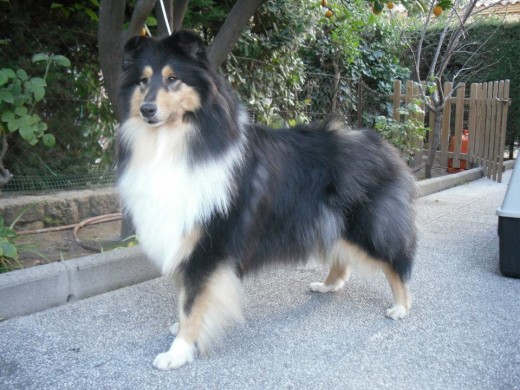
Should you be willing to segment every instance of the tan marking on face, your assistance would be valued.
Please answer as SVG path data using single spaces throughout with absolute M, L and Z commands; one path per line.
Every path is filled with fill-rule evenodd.
M 144 98 L 144 96 L 140 88 L 135 88 L 131 98 L 130 112 L 130 116 L 133 117 L 140 117 L 140 108 Z
M 175 73 L 173 69 L 168 65 L 164 67 L 161 72 L 163 79 L 165 79 L 165 80 L 170 76 L 175 76 Z
M 201 105 L 200 98 L 195 89 L 179 81 L 180 85 L 178 85 L 174 88 L 160 89 L 157 94 L 156 102 L 158 109 L 156 117 L 160 122 L 169 122 L 172 124 L 181 124 L 184 116 L 187 112 L 193 112 L 200 108 Z
M 146 66 L 143 70 L 143 77 L 145 77 L 149 79 L 153 76 L 153 70 L 151 66 Z
M 131 99 L 130 106 L 130 117 L 140 117 L 140 108 L 143 102 L 145 94 L 143 88 L 139 87 L 136 87 L 133 92 Z M 153 75 L 153 70 L 150 66 L 146 66 L 143 70 L 141 78 L 145 78 L 150 79 Z

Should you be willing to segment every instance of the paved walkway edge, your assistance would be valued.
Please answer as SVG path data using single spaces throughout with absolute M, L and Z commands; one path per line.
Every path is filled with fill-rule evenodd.
M 149 280 L 160 276 L 160 272 L 153 267 L 150 262 L 144 260 L 144 256 L 139 248 L 123 248 L 117 250 L 60 262 L 52 263 L 11 272 L 0 275 L 0 319 L 6 319 L 30 314 L 103 293 Z
M 0 319 L 7 319 L 30 314 L 103 293 L 149 280 L 160 276 L 160 272 L 144 259 L 144 255 L 139 248 L 123 248 L 117 250 L 70 260 L 42 265 L 21 270 L 0 274 Z M 419 196 L 424 196 L 483 177 L 482 168 L 475 168 L 460 173 L 424 180 L 418 182 Z M 508 170 L 513 167 L 514 161 L 509 161 L 505 165 Z

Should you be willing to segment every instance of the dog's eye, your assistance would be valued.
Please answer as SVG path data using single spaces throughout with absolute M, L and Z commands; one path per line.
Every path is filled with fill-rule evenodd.
M 171 75 L 167 77 L 167 82 L 168 84 L 172 84 L 179 79 L 174 75 Z
M 148 82 L 148 78 L 144 77 L 142 77 L 139 81 L 140 86 L 144 87 L 146 86 Z

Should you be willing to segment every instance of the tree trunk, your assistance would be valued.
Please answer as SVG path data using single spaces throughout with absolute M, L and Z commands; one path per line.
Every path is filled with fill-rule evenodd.
M 429 147 L 426 164 L 425 165 L 425 178 L 432 178 L 432 169 L 435 162 L 436 155 L 437 149 L 440 143 L 440 138 L 442 119 L 442 115 L 443 111 L 441 107 L 436 107 L 435 114 L 434 125 L 431 131 L 431 137 L 429 141 L 430 144 Z
M 155 12 L 155 16 L 157 20 L 157 37 L 164 37 L 168 35 L 168 26 L 173 33 L 173 1 L 163 1 L 164 8 L 166 13 L 166 22 L 165 20 L 160 1 L 156 1 Z
M 101 0 L 100 5 L 98 31 L 98 46 L 100 67 L 103 75 L 104 86 L 114 111 L 118 120 L 120 120 L 119 106 L 117 108 L 117 90 L 118 80 L 121 69 L 121 64 L 123 52 L 122 33 L 122 28 L 124 21 L 124 13 L 126 4 L 126 0 Z
M 181 29 L 182 27 L 183 20 L 187 9 L 188 1 L 190 0 L 176 0 L 175 3 L 173 11 L 173 31 L 177 31 Z
M 218 69 L 222 64 L 240 36 L 244 28 L 249 22 L 256 10 L 263 0 L 237 0 L 222 26 L 208 49 L 208 58 L 212 64 L 214 69 Z

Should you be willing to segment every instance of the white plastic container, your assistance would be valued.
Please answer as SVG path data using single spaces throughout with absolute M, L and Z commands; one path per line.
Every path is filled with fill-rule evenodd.
M 499 246 L 499 262 L 500 270 L 503 275 L 516 278 L 520 278 L 520 166 L 517 160 L 515 164 L 502 206 L 497 209 L 496 213 L 499 217 L 498 224 Z

